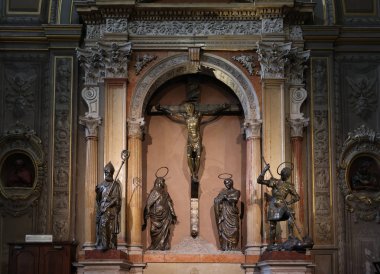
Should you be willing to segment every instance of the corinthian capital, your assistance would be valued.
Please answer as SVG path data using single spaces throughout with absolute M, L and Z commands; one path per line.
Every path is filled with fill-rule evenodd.
M 289 84 L 294 85 L 299 85 L 304 83 L 304 71 L 306 67 L 307 67 L 305 63 L 306 63 L 310 56 L 310 51 L 301 51 L 297 48 L 292 48 L 288 56 L 288 60 L 289 60 L 286 67 L 286 74 Z
M 259 138 L 261 137 L 261 134 L 262 120 L 256 119 L 246 119 L 244 122 L 244 127 L 246 139 Z
M 77 48 L 77 56 L 80 63 L 85 72 L 85 85 L 95 85 L 102 81 L 103 83 L 105 77 L 110 78 L 127 78 L 127 65 L 131 52 L 131 42 L 117 43 L 113 42 L 111 43 L 99 42 L 93 47 L 82 49 Z
M 284 78 L 284 71 L 285 65 L 288 59 L 286 57 L 291 49 L 291 43 L 265 42 L 257 42 L 257 47 L 258 59 L 260 63 L 261 69 L 260 73 L 262 79 L 273 78 L 277 79 Z
M 134 118 L 128 119 L 128 137 L 133 138 L 137 138 L 142 139 L 144 128 L 145 122 L 143 117 L 139 118 Z

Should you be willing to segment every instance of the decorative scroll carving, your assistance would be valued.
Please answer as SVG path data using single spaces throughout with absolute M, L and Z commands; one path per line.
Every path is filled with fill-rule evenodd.
M 77 56 L 79 61 L 85 72 L 84 80 L 86 85 L 95 85 L 99 82 L 103 82 L 104 77 L 115 78 L 127 78 L 127 65 L 131 52 L 131 42 L 123 43 L 103 43 L 99 42 L 96 47 L 81 49 L 77 48 Z
M 35 206 L 41 193 L 46 174 L 46 164 L 41 141 L 34 131 L 19 123 L 17 123 L 14 127 L 5 133 L 0 139 L 0 207 L 10 214 L 16 216 L 23 214 L 28 211 L 30 207 Z M 22 185 L 12 179 L 15 176 L 20 179 L 25 180 Z M 16 161 L 22 163 L 22 168 L 14 170 Z
M 261 33 L 261 21 L 216 21 L 211 19 L 210 21 L 129 21 L 128 28 L 129 35 L 141 35 L 164 36 L 197 36 L 220 35 L 257 35 Z
M 262 34 L 275 33 L 282 33 L 283 31 L 284 24 L 283 23 L 283 18 L 263 18 L 262 21 Z
M 304 115 L 300 110 L 302 104 L 305 100 L 307 96 L 307 92 L 302 86 L 298 86 L 296 87 L 291 87 L 290 90 L 290 116 L 288 120 L 291 130 L 291 137 L 302 137 L 303 135 L 303 128 L 308 126 L 309 122 L 309 118 L 304 118 Z
M 377 79 L 376 77 L 369 79 L 364 75 L 356 75 L 354 76 L 347 76 L 346 79 L 350 86 L 352 91 L 348 97 L 349 102 L 355 114 L 364 119 L 368 118 L 375 111 L 377 107 L 377 99 L 378 95 L 375 86 Z
M 58 171 L 63 170 L 70 174 L 71 164 L 71 122 L 72 82 L 72 65 L 73 59 L 70 57 L 59 57 L 56 59 L 55 94 L 55 117 L 54 134 L 55 138 L 54 145 L 54 163 L 53 168 L 54 174 L 54 178 L 63 178 L 58 176 Z M 70 209 L 70 193 L 71 179 L 70 177 L 65 181 L 53 180 L 53 235 L 56 240 L 60 241 L 69 239 L 69 231 L 71 214 Z
M 88 108 L 89 111 L 85 113 L 85 116 L 95 118 L 99 117 L 99 87 L 95 86 L 86 86 L 82 91 L 82 98 L 84 99 L 87 104 Z
M 307 91 L 301 86 L 297 86 L 295 87 L 291 87 L 290 90 L 290 102 L 291 100 L 290 107 L 290 119 L 302 119 L 304 115 L 300 110 L 302 103 L 306 100 L 307 96 Z
M 325 80 L 327 76 L 327 58 L 321 58 L 319 59 L 313 59 L 312 68 L 313 82 L 312 86 L 313 102 L 313 133 L 314 160 L 313 164 L 314 176 L 314 195 L 321 201 L 330 201 L 331 197 L 330 187 L 331 188 L 329 149 L 329 133 L 328 94 L 327 82 Z M 316 205 L 314 219 L 314 236 L 315 244 L 331 244 L 333 240 L 332 210 L 329 202 L 330 206 L 328 210 L 322 207 Z
M 260 75 L 262 79 L 269 78 L 284 78 L 284 69 L 285 65 L 288 60 L 286 57 L 290 51 L 291 47 L 291 43 L 277 43 L 257 42 L 257 47 L 258 59 L 260 63 L 261 67 Z
M 144 54 L 142 57 L 138 56 L 136 61 L 135 66 L 136 75 L 138 75 L 145 66 L 149 63 L 156 59 L 157 57 L 156 55 L 152 55 Z
M 354 214 L 356 223 L 358 220 L 367 221 L 375 221 L 380 223 L 380 134 L 363 125 L 350 133 L 343 145 L 342 152 L 339 161 L 339 183 L 340 189 L 345 198 L 346 209 L 350 212 Z
M 240 56 L 233 56 L 232 59 L 239 62 L 240 63 L 246 68 L 251 76 L 254 75 L 254 67 L 255 69 L 254 57 L 253 55 L 249 55 L 249 56 L 241 54 Z

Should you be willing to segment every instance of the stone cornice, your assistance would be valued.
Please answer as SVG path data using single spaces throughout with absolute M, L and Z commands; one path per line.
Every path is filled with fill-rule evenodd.
M 38 48 L 48 47 L 48 46 L 52 47 L 53 44 L 58 46 L 65 47 L 76 47 L 81 39 L 82 31 L 82 25 L 43 25 L 39 26 L 0 26 L 0 40 L 3 48 L 8 42 L 10 45 L 9 51 L 15 48 L 15 44 L 17 45 L 16 47 L 25 48 L 29 48 L 37 44 Z
M 263 18 L 281 18 L 289 16 L 294 19 L 304 21 L 306 17 L 312 14 L 313 6 L 309 3 L 296 3 L 292 0 L 274 1 L 256 0 L 255 3 L 179 3 L 175 4 L 163 3 L 143 3 L 131 4 L 130 1 L 123 4 L 116 5 L 111 1 L 104 2 L 76 1 L 75 4 L 78 12 L 87 24 L 95 24 L 104 23 L 105 18 L 129 18 L 130 20 L 167 21 L 200 21 L 217 20 L 224 21 L 259 20 Z

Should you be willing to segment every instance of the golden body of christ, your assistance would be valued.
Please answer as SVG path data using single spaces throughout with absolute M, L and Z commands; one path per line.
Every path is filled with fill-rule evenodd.
M 195 103 L 187 102 L 184 104 L 185 112 L 175 112 L 170 109 L 170 107 L 166 107 L 159 105 L 155 106 L 157 110 L 164 112 L 168 114 L 176 121 L 186 124 L 188 134 L 187 143 L 187 160 L 191 175 L 193 180 L 198 180 L 198 174 L 200 166 L 200 161 L 202 149 L 202 138 L 200 130 L 200 126 L 205 123 L 216 118 L 213 118 L 206 121 L 202 121 L 203 114 L 214 115 L 223 110 L 227 109 L 231 105 L 227 104 L 218 105 L 206 111 L 197 111 L 194 104 Z

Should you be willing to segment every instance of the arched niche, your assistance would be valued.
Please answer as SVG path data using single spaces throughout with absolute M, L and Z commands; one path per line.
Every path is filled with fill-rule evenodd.
M 260 108 L 257 94 L 250 80 L 244 75 L 240 69 L 230 62 L 218 56 L 210 54 L 204 54 L 201 58 L 200 66 L 201 68 L 198 73 L 212 75 L 217 79 L 229 86 L 239 99 L 243 109 L 245 120 L 254 119 L 260 120 Z M 143 75 L 136 85 L 136 89 L 132 97 L 129 118 L 133 120 L 138 119 L 143 116 L 147 103 L 152 95 L 162 84 L 175 77 L 182 75 L 195 73 L 193 69 L 189 64 L 188 56 L 185 54 L 180 54 L 169 57 L 163 60 L 154 66 Z
M 237 136 L 234 137 L 235 147 L 240 155 L 239 163 L 232 163 L 240 166 L 239 174 L 232 179 L 239 179 L 235 183 L 236 188 L 242 191 L 241 201 L 245 202 L 245 160 L 246 156 L 245 143 L 242 134 L 242 120 L 260 120 L 260 112 L 257 95 L 251 82 L 242 71 L 230 62 L 215 55 L 205 54 L 201 59 L 199 71 L 195 71 L 189 64 L 187 55 L 176 55 L 161 61 L 144 74 L 136 85 L 136 89 L 132 97 L 129 120 L 137 120 L 144 116 L 149 102 L 162 86 L 176 78 L 187 75 L 192 76 L 196 73 L 214 80 L 230 91 L 239 102 L 243 112 L 242 116 L 233 121 L 231 117 L 225 118 L 232 128 L 225 128 L 224 130 L 235 132 Z M 186 144 L 186 128 L 182 125 L 175 125 L 164 116 L 155 124 L 156 131 L 155 136 L 151 136 L 151 120 L 146 121 L 146 138 L 143 143 L 142 162 L 143 170 L 142 174 L 143 182 L 143 207 L 145 203 L 146 193 L 150 191 L 153 184 L 155 170 L 161 166 L 166 166 L 167 162 L 161 158 L 170 157 L 178 159 L 176 167 L 169 166 L 170 171 L 167 178 L 168 189 L 174 201 L 180 223 L 174 229 L 172 247 L 177 246 L 182 238 L 187 235 L 185 230 L 189 231 L 190 221 L 190 177 L 186 178 L 186 172 L 187 168 L 185 148 Z M 220 190 L 224 188 L 223 181 L 217 178 L 218 173 L 232 171 L 221 169 L 217 163 L 220 159 L 210 154 L 210 132 L 204 139 L 205 152 L 201 161 L 207 160 L 208 173 L 203 171 L 206 167 L 201 167 L 200 207 L 200 236 L 205 237 L 208 242 L 218 245 L 217 236 L 212 207 L 212 201 Z M 172 141 L 165 145 L 160 150 L 150 148 L 149 145 L 154 144 L 158 134 L 163 138 L 171 138 Z M 223 158 L 230 154 L 228 145 L 219 143 L 219 147 L 223 148 Z M 222 166 L 228 168 L 228 159 L 223 159 Z M 146 155 L 154 150 L 154 159 Z M 173 130 L 163 130 L 171 124 Z M 177 143 L 173 135 L 177 135 L 180 140 Z M 149 239 L 143 239 L 143 243 L 145 246 Z M 177 193 L 183 193 L 183 198 L 178 197 Z M 224 134 L 220 130 L 216 129 L 217 134 Z M 177 154 L 173 147 L 179 147 Z M 207 125 L 205 131 L 211 130 Z M 170 155 L 161 156 L 163 152 Z M 151 163 L 147 169 L 147 161 Z M 229 160 L 236 162 L 233 158 Z M 210 230 L 205 233 L 205 229 Z

